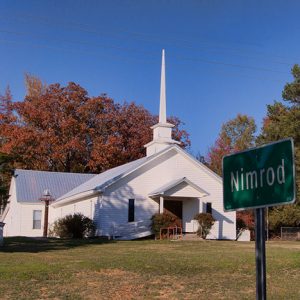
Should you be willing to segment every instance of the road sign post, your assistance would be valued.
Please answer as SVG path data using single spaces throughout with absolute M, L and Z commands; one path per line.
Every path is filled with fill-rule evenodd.
M 295 177 L 294 154 L 293 139 L 287 139 L 273 143 L 223 157 L 223 197 L 224 211 L 234 211 L 255 208 L 255 241 L 256 245 L 255 249 L 256 255 L 256 299 L 261 300 L 266 299 L 266 268 L 265 245 L 265 207 L 293 203 L 295 200 Z
M 256 208 L 255 211 L 255 239 L 256 243 L 255 247 L 256 261 L 256 299 L 262 300 L 266 300 L 266 267 L 265 244 L 265 208 Z

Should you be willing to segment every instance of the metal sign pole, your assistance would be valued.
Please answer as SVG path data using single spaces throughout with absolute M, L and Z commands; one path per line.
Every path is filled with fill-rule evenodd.
M 255 211 L 255 235 L 256 269 L 256 300 L 266 300 L 266 267 L 265 244 L 265 208 L 256 208 Z
M 266 267 L 265 244 L 265 207 L 294 203 L 296 199 L 295 168 L 294 157 L 294 146 L 293 139 L 290 138 L 240 152 L 223 157 L 223 203 L 225 212 L 234 211 L 252 208 L 255 209 L 255 237 L 256 241 L 255 245 L 256 257 L 256 300 L 266 300 Z

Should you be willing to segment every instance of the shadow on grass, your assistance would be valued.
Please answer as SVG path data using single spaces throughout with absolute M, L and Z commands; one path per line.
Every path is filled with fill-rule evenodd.
M 4 243 L 3 247 L 0 247 L 0 252 L 10 252 L 8 253 L 17 252 L 24 252 L 35 253 L 47 251 L 64 250 L 79 247 L 83 247 L 95 244 L 95 245 L 111 243 L 115 243 L 116 241 L 98 238 L 90 239 L 67 239 L 45 238 L 39 238 L 17 237 L 9 237 L 4 239 Z

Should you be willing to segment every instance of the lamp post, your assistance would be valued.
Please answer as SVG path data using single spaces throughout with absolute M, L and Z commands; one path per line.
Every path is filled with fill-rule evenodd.
M 0 246 L 3 246 L 3 230 L 5 223 L 4 223 L 0 221 Z
M 49 189 L 45 189 L 41 198 L 40 197 L 40 201 L 44 202 L 45 204 L 44 220 L 43 237 L 47 237 L 48 229 L 48 221 L 49 209 L 49 205 L 51 201 L 54 201 L 54 198 L 52 197 Z

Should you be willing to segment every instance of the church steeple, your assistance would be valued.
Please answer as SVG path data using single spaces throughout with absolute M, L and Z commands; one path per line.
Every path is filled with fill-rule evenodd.
M 160 95 L 160 102 L 159 119 L 159 123 L 166 123 L 166 93 L 165 74 L 165 52 L 163 48 L 162 53 L 162 59 L 161 72 L 161 76 Z
M 160 100 L 159 119 L 159 123 L 158 123 L 150 128 L 153 129 L 153 140 L 149 143 L 145 145 L 147 154 L 149 156 L 154 154 L 173 144 L 180 144 L 180 143 L 172 139 L 172 129 L 174 125 L 167 122 L 166 111 L 166 94 L 165 71 L 165 52 L 163 48 L 162 53 L 161 78 L 160 93 Z

